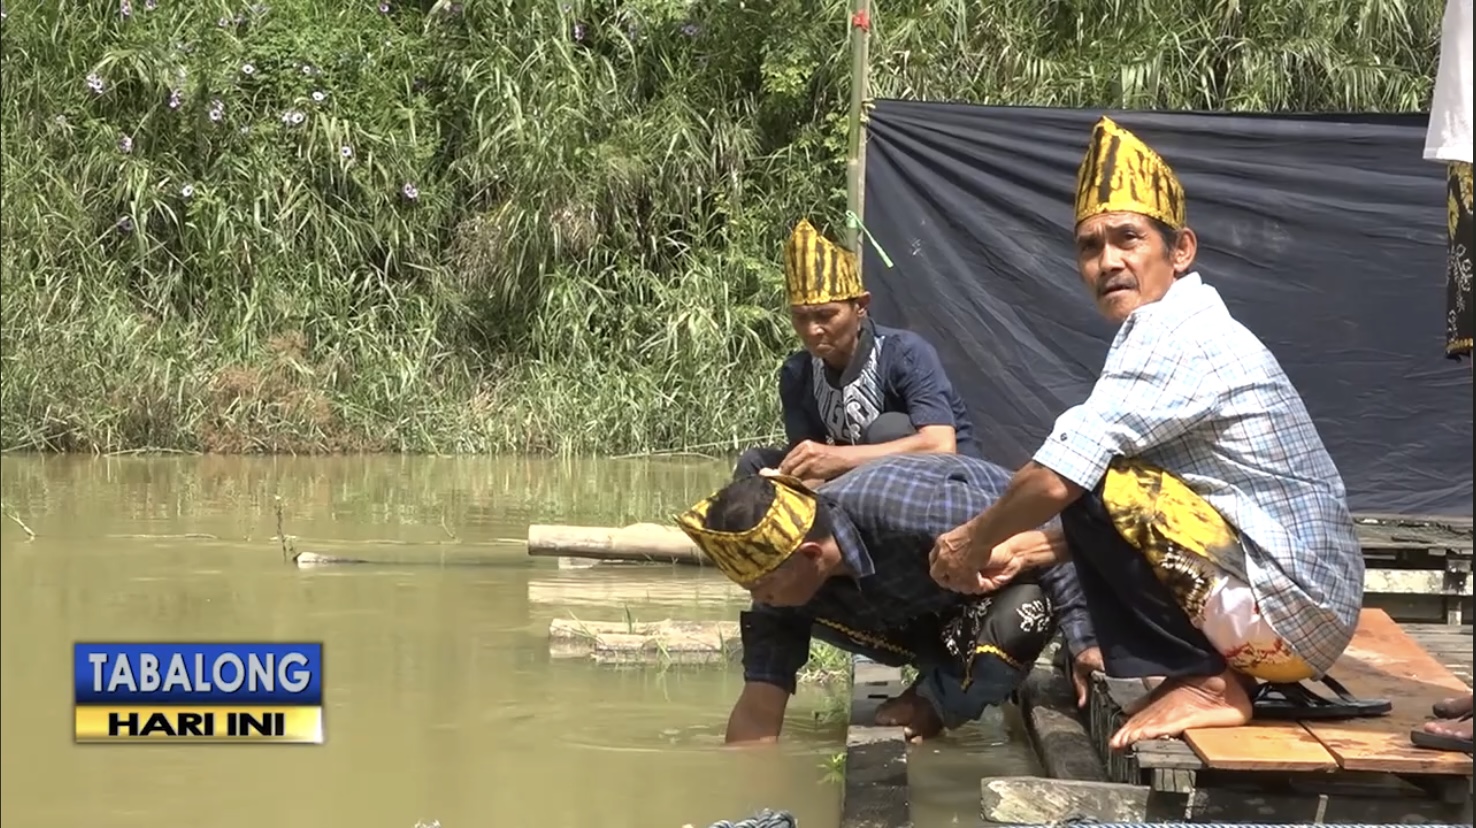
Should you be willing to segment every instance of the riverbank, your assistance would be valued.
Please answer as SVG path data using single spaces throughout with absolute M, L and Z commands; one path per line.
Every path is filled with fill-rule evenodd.
M 634 452 L 735 449 L 778 430 L 774 369 L 794 340 L 783 317 L 779 249 L 793 222 L 806 215 L 836 233 L 843 223 L 849 19 L 839 6 L 817 15 L 771 4 L 435 4 L 430 10 L 394 3 L 336 6 L 297 0 L 252 5 L 218 18 L 189 4 L 124 2 L 77 11 L 42 4 L 7 10 L 0 118 L 3 143 L 0 286 L 0 449 L 99 452 L 157 449 L 227 453 L 424 452 Z M 1246 10 L 1216 2 L 1143 1 L 1128 9 L 1106 1 L 1050 10 L 1028 3 L 889 6 L 878 10 L 871 42 L 873 95 L 1000 104 L 1157 109 L 1414 111 L 1427 105 L 1442 0 L 1376 5 L 1351 18 L 1339 6 L 1303 0 Z

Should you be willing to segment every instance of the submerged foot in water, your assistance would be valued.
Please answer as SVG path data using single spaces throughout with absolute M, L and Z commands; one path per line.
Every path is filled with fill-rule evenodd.
M 1229 671 L 1216 676 L 1172 678 L 1158 685 L 1150 695 L 1147 704 L 1129 718 L 1112 738 L 1110 744 L 1113 749 L 1123 749 L 1139 741 L 1178 736 L 1188 729 L 1240 726 L 1250 722 L 1252 710 L 1251 700 L 1239 678 Z

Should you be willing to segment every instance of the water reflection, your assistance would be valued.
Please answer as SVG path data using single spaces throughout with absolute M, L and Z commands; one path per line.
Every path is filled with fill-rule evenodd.
M 718 748 L 740 676 L 714 670 L 633 670 L 548 659 L 548 621 L 573 614 L 588 620 L 733 617 L 743 595 L 709 573 L 680 569 L 652 573 L 560 571 L 549 560 L 530 561 L 521 546 L 528 522 L 622 524 L 669 516 L 721 484 L 728 470 L 718 464 L 458 458 L 5 458 L 0 469 L 5 504 L 38 534 L 32 542 L 14 522 L 0 520 L 0 771 L 5 777 L 2 817 L 24 826 L 149 826 L 180 819 L 227 828 L 354 826 L 575 826 L 702 826 L 774 806 L 792 810 L 807 828 L 837 824 L 840 790 L 823 767 L 843 744 L 844 728 L 823 692 L 801 693 L 780 751 L 742 752 Z M 317 639 L 325 643 L 327 744 L 322 747 L 75 746 L 70 739 L 70 644 L 81 639 Z M 979 776 L 1033 772 L 1002 718 L 996 714 L 912 755 L 915 819 L 920 828 L 977 820 Z M 275 540 L 278 496 L 286 529 L 302 550 L 387 561 L 382 565 L 300 570 L 283 563 Z
M 677 826 L 739 816 L 766 805 L 790 808 L 810 825 L 834 824 L 840 795 L 821 767 L 843 736 L 837 725 L 795 726 L 787 749 L 759 756 L 717 749 L 737 677 L 726 672 L 622 670 L 548 660 L 547 621 L 568 608 L 530 596 L 530 582 L 561 577 L 551 562 L 530 562 L 518 546 L 495 541 L 524 536 L 528 520 L 604 523 L 652 519 L 714 487 L 722 472 L 652 463 L 589 467 L 561 462 L 377 458 L 321 460 L 6 458 L 0 467 L 5 502 L 38 534 L 33 542 L 12 522 L 0 530 L 0 656 L 3 819 L 27 826 L 153 826 L 180 819 L 224 827 L 348 825 L 410 828 L 419 820 L 449 828 L 476 825 Z M 305 639 L 325 642 L 327 745 L 314 747 L 74 746 L 70 739 L 70 644 L 76 639 Z M 302 571 L 283 564 L 273 542 L 275 495 L 282 496 L 286 526 L 302 548 L 376 549 L 393 544 L 405 561 L 439 562 L 448 548 L 469 548 L 486 567 L 368 566 Z M 689 617 L 675 597 L 681 589 L 713 591 L 686 574 L 650 612 Z M 720 597 L 699 602 L 698 610 L 730 615 Z M 591 617 L 632 610 L 616 605 L 582 607 Z M 826 700 L 809 696 L 799 703 L 820 710 Z

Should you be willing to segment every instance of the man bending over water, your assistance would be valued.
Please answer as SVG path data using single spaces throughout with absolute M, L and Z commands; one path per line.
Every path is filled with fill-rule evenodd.
M 740 618 L 745 684 L 728 721 L 727 739 L 731 744 L 777 740 L 798 673 L 809 659 L 812 636 L 886 664 L 916 666 L 919 681 L 878 710 L 878 725 L 905 727 L 910 739 L 923 739 L 975 719 L 1013 693 L 1053 633 L 1053 605 L 1060 608 L 1064 628 L 1087 625 L 1071 566 L 1050 567 L 985 596 L 964 596 L 938 586 L 929 576 L 928 555 L 939 535 L 990 505 L 1004 490 L 1009 472 L 985 461 L 956 454 L 914 454 L 883 458 L 860 467 L 813 491 L 794 477 L 771 472 L 740 478 L 678 517 L 678 524 L 721 571 L 752 594 L 754 604 Z
M 1080 661 L 1101 661 L 1110 676 L 1165 678 L 1111 739 L 1116 748 L 1197 728 L 1242 725 L 1264 704 L 1285 714 L 1351 716 L 1387 713 L 1388 703 L 1353 700 L 1325 675 L 1346 648 L 1357 626 L 1365 568 L 1340 477 L 1292 383 L 1263 343 L 1230 315 L 1218 292 L 1193 271 L 1198 239 L 1186 223 L 1183 188 L 1168 165 L 1137 137 L 1104 116 L 1096 126 L 1077 179 L 1075 245 L 1080 273 L 1103 315 L 1120 326 L 1089 399 L 1061 415 L 1035 457 L 1015 474 L 1002 498 L 940 539 L 932 557 L 937 582 L 964 592 L 995 588 L 1038 566 L 1073 560 L 1095 635 L 1066 627 L 1068 648 Z M 1330 703 L 1298 684 L 1316 676 L 1339 693 L 1342 704 Z M 1059 515 L 1061 529 L 1032 530 Z
M 953 452 L 982 457 L 962 399 L 947 376 L 933 345 L 912 331 L 875 325 L 868 313 L 870 295 L 863 287 L 854 254 L 828 240 L 807 221 L 798 223 L 784 249 L 784 269 L 791 324 L 805 347 L 786 358 L 779 372 L 779 394 L 788 446 L 749 448 L 738 460 L 735 479 L 771 468 L 813 483 L 830 480 L 868 461 L 889 455 L 926 452 Z

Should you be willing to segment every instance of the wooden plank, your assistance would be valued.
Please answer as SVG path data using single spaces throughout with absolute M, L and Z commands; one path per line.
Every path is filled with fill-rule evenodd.
M 1314 737 L 1300 724 L 1293 722 L 1254 722 L 1244 727 L 1198 729 L 1185 731 L 1184 739 L 1208 768 L 1220 770 L 1319 772 L 1337 770 L 1339 762 L 1321 742 Z
M 1473 645 L 1472 626 L 1466 625 L 1401 623 L 1401 627 L 1432 656 L 1451 671 L 1454 676 L 1469 685 L 1473 678 Z
M 1098 755 L 1087 727 L 1083 722 L 1075 703 L 1076 698 L 1071 679 L 1048 664 L 1044 666 L 1037 665 L 1019 687 L 1017 697 L 1026 736 L 1047 775 L 1055 779 L 1080 781 L 1107 782 L 1106 770 Z
M 1392 701 L 1393 711 L 1387 716 L 1331 722 L 1304 721 L 1303 726 L 1335 756 L 1343 769 L 1407 774 L 1472 775 L 1472 757 L 1462 754 L 1420 749 L 1410 744 L 1409 731 L 1428 720 L 1433 703 L 1471 690 L 1428 653 L 1381 610 L 1364 609 L 1353 641 L 1330 673 L 1359 698 L 1383 698 Z

